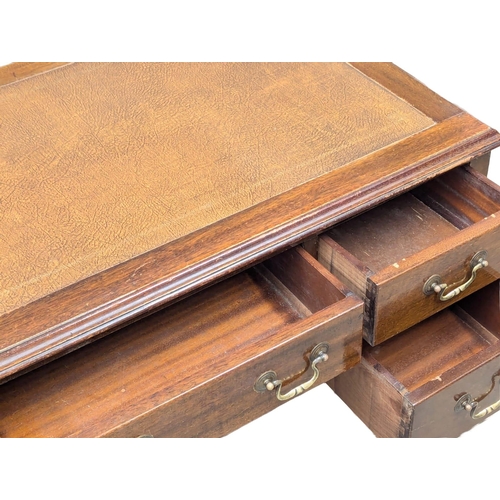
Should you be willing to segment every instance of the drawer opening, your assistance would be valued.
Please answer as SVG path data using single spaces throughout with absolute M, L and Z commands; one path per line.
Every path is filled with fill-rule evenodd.
M 500 281 L 497 281 L 445 310 L 376 347 L 368 348 L 369 354 L 409 391 L 414 391 L 433 381 L 442 381 L 446 372 L 454 369 L 455 377 L 463 370 L 464 375 L 469 368 L 464 362 L 471 360 L 481 352 L 500 342 Z
M 461 401 L 465 398 L 472 398 L 478 402 L 480 411 L 490 407 L 499 401 L 498 375 L 500 367 L 500 280 L 491 284 L 417 325 L 375 347 L 364 344 L 361 363 L 328 383 L 338 395 L 369 428 L 379 437 L 456 437 L 486 419 L 473 419 L 469 411 L 462 407 Z
M 345 298 L 348 293 L 344 285 L 318 265 L 315 259 L 302 249 L 298 248 L 279 255 L 252 268 L 249 272 L 254 275 L 256 280 L 263 279 L 262 285 L 266 282 L 266 287 L 269 298 L 274 296 L 276 304 L 280 304 L 282 300 L 286 301 L 291 309 L 301 317 L 315 313 Z
M 463 297 L 489 284 L 499 277 L 500 239 L 500 187 L 466 165 L 450 171 L 371 210 L 331 228 L 319 238 L 318 259 L 325 267 L 365 301 L 364 338 L 373 346 L 405 330 Z M 471 264 L 475 255 L 484 255 L 488 265 L 481 269 L 465 289 L 454 295 L 448 293 L 471 277 Z M 437 290 L 447 289 L 448 297 L 444 300 L 430 289 L 423 287 L 432 278 L 447 286 Z
M 224 434 L 272 409 L 276 404 L 272 394 L 266 397 L 253 391 L 254 379 L 270 368 L 293 378 L 310 377 L 305 359 L 312 348 L 322 341 L 329 343 L 331 356 L 321 371 L 326 381 L 358 362 L 360 356 L 361 302 L 304 250 L 297 247 L 229 278 L 78 350 L 0 386 L 0 437 L 71 436 L 87 437 L 153 434 L 188 436 Z M 185 427 L 184 416 L 186 405 L 190 405 L 192 428 Z
M 327 234 L 332 240 L 353 256 L 352 262 L 358 269 L 367 268 L 370 274 L 374 274 L 429 247 L 454 235 L 460 231 L 500 211 L 500 191 L 482 175 L 466 168 L 457 168 L 413 190 L 387 202 L 382 205 L 332 228 Z
M 369 274 L 373 274 L 426 248 L 431 244 L 441 241 L 459 232 L 455 226 L 410 192 L 393 199 L 374 209 L 331 229 L 326 235 L 352 256 L 351 261 L 358 270 L 365 269 Z M 363 282 L 367 279 L 363 272 Z
M 484 288 L 465 298 L 458 304 L 473 321 L 482 326 L 482 331 L 486 331 L 494 339 L 500 339 L 500 280 L 497 280 Z
M 500 192 L 497 187 L 485 177 L 470 168 L 459 168 L 448 172 L 421 186 L 412 191 L 415 196 L 451 224 L 460 230 L 468 227 L 500 211 Z

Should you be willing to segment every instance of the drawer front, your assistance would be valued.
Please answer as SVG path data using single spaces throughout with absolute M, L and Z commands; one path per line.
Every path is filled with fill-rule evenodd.
M 367 280 L 367 297 L 371 306 L 365 329 L 374 334 L 368 338 L 372 345 L 378 344 L 442 310 L 466 296 L 493 282 L 499 277 L 500 263 L 500 213 L 498 218 L 487 219 L 476 225 L 469 231 L 465 230 L 458 235 L 430 248 L 425 252 L 409 258 Z M 456 289 L 472 277 L 471 261 L 479 251 L 486 251 L 488 267 L 479 269 L 473 282 L 455 297 L 442 302 L 436 293 L 427 294 L 423 292 L 424 284 L 433 276 L 441 276 L 444 283 L 449 284 L 447 291 Z
M 263 355 L 248 359 L 236 368 L 215 378 L 191 391 L 185 395 L 104 434 L 105 437 L 131 437 L 145 435 L 156 437 L 222 437 L 268 412 L 284 403 L 278 400 L 275 391 L 256 392 L 255 384 L 264 373 L 274 371 L 279 378 L 286 379 L 282 390 L 283 394 L 307 382 L 313 375 L 309 358 L 311 351 L 316 345 L 325 343 L 329 345 L 328 360 L 318 365 L 320 375 L 313 387 L 329 380 L 357 364 L 360 358 L 361 310 L 357 308 L 350 311 L 339 321 L 328 319 L 323 324 L 303 333 L 300 337 L 284 344 L 274 346 Z
M 408 193 L 333 229 L 319 239 L 319 261 L 365 299 L 364 338 L 372 345 L 376 345 L 444 309 L 458 300 L 495 281 L 500 275 L 500 188 L 475 171 L 461 167 Z
M 359 365 L 330 382 L 332 388 L 378 437 L 456 437 L 487 419 L 500 408 L 500 281 L 496 282 L 470 296 L 448 310 L 443 311 L 380 345 L 373 347 L 365 345 L 362 360 Z
M 445 378 L 437 382 L 445 386 L 439 390 L 432 396 L 414 405 L 414 414 L 409 436 L 416 438 L 457 437 L 479 423 L 483 422 L 495 411 L 500 407 L 500 351 L 496 348 L 490 350 L 475 360 L 476 364 L 485 363 L 480 366 L 475 366 L 469 374 L 448 385 L 450 381 Z
M 322 383 L 355 365 L 360 359 L 361 341 L 362 303 L 305 251 L 298 247 L 205 290 L 45 366 L 0 386 L 0 437 L 136 437 L 150 434 L 156 437 L 195 437 L 224 435 L 283 403 L 276 398 L 280 385 L 258 393 L 253 386 L 263 373 L 273 370 L 282 381 L 281 394 L 312 381 L 314 374 L 313 363 L 320 374 L 312 386 Z M 311 353 L 317 344 L 328 344 L 327 359 L 317 360 Z

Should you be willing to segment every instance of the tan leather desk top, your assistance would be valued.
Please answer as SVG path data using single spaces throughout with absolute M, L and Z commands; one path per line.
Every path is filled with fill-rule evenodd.
M 329 225 L 497 146 L 498 134 L 438 96 L 392 65 L 307 64 L 88 64 L 11 66 L 0 69 L 0 290 L 0 379 L 68 350 L 157 307 L 295 243 Z
M 351 161 L 422 130 L 435 122 L 349 65 L 200 64 L 196 65 L 75 64 L 0 88 L 1 130 L 0 155 L 3 237 L 0 242 L 0 315 L 62 288 L 287 191 Z

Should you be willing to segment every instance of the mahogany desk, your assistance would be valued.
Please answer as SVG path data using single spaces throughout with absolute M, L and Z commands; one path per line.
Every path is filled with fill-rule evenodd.
M 375 346 L 407 336 L 406 331 L 466 296 L 498 284 L 497 189 L 476 171 L 486 173 L 488 152 L 499 144 L 499 134 L 443 99 L 399 69 L 389 64 L 295 64 L 191 65 L 19 64 L 0 68 L 0 152 L 2 216 L 0 343 L 0 436 L 172 436 L 223 435 L 281 404 L 276 394 L 307 385 L 319 367 L 319 383 L 356 373 L 360 366 L 361 335 Z M 393 198 L 398 210 L 414 210 L 407 196 L 416 197 L 432 211 L 424 228 L 448 227 L 449 237 L 440 248 L 422 241 L 411 258 L 395 257 L 400 274 L 368 270 L 370 289 L 342 265 L 327 263 L 319 251 L 331 235 L 328 230 Z M 427 262 L 441 263 L 446 282 L 463 281 L 476 243 L 487 247 L 488 264 L 464 293 L 442 305 L 438 297 L 421 294 Z M 469 355 L 461 361 L 477 369 L 497 357 L 495 330 L 475 340 L 471 356 L 487 356 L 478 364 Z M 442 185 L 455 186 L 449 202 L 452 223 L 434 206 Z M 486 391 L 492 376 L 487 367 L 472 390 Z M 276 380 L 260 376 L 271 370 L 284 379 L 282 387 Z M 407 297 L 418 297 L 417 315 L 405 301 Z M 477 321 L 495 315 L 495 303 Z M 456 418 L 469 422 L 465 408 Z M 472 185 L 471 203 L 461 203 L 468 193 Z M 403 225 L 386 239 L 392 243 Z M 393 300 L 393 288 L 403 292 Z M 385 419 L 384 404 L 377 413 Z

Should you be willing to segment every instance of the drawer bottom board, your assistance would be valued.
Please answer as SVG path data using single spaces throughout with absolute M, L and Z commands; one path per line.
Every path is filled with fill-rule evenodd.
M 341 375 L 328 383 L 334 391 L 372 431 L 378 437 L 457 437 L 488 417 L 489 411 L 481 418 L 472 418 L 488 408 L 496 408 L 500 395 L 500 286 L 498 281 L 463 300 L 448 310 L 443 311 L 378 346 L 372 347 L 365 343 L 361 363 L 348 372 Z M 467 394 L 477 405 L 476 412 L 467 411 L 461 403 Z
M 361 347 L 362 303 L 323 269 L 321 265 L 302 249 L 293 249 L 186 299 L 170 307 L 29 373 L 0 386 L 0 437 L 137 437 L 143 435 L 158 437 L 212 437 L 224 435 L 280 405 L 273 392 L 258 393 L 254 389 L 255 380 L 264 372 L 274 369 L 284 380 L 283 392 L 312 378 L 308 355 L 316 344 L 329 343 L 329 359 L 320 365 L 319 385 L 359 362 Z

